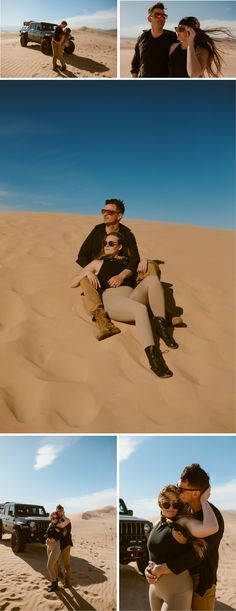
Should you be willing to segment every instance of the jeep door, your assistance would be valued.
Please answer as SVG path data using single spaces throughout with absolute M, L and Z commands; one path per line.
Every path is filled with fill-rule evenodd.
M 32 25 L 31 23 L 30 29 L 28 33 L 29 39 L 31 42 L 40 43 L 41 39 L 40 34 L 41 28 L 40 23 L 33 23 Z
M 2 518 L 3 526 L 3 530 L 8 533 L 12 533 L 13 532 L 13 528 L 14 520 L 13 522 L 14 510 L 14 505 L 6 505 L 4 511 L 3 520 Z

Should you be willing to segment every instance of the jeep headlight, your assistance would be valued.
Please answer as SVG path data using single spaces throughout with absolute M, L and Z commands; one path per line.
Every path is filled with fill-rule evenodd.
M 30 529 L 34 531 L 35 529 L 36 531 L 36 523 L 33 521 L 32 520 L 29 524 Z
M 149 523 L 145 523 L 144 526 L 144 531 L 146 536 L 148 536 L 151 530 L 151 527 Z

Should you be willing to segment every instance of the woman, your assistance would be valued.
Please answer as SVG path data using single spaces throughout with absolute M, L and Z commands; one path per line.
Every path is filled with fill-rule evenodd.
M 222 57 L 217 49 L 216 45 L 209 33 L 213 33 L 222 32 L 228 36 L 232 36 L 230 32 L 226 28 L 210 29 L 204 30 L 200 28 L 200 23 L 196 17 L 191 16 L 183 18 L 175 29 L 177 33 L 178 42 L 171 45 L 169 53 L 169 77 L 204 77 L 204 71 L 210 77 L 217 77 L 221 76 Z
M 134 289 L 135 278 L 131 271 L 127 269 L 128 256 L 123 236 L 117 232 L 108 234 L 104 241 L 103 254 L 100 259 L 94 260 L 85 267 L 73 280 L 71 286 L 77 287 L 83 277 L 87 276 L 92 286 L 101 291 L 104 307 L 110 318 L 122 322 L 128 322 L 135 321 L 139 338 L 148 358 L 152 371 L 160 377 L 167 378 L 173 375 L 167 366 L 160 351 L 156 348 L 148 311 L 149 306 L 153 315 L 153 322 L 158 336 L 162 338 L 168 347 L 178 349 L 178 345 L 169 333 L 165 316 L 164 294 L 159 278 L 155 275 L 147 277 Z
M 60 540 L 63 535 L 61 529 L 61 525 L 59 525 L 59 517 L 57 512 L 52 512 L 50 516 L 51 521 L 46 532 L 46 537 L 47 554 L 48 558 L 47 567 L 49 573 L 51 584 L 48 588 L 48 592 L 57 591 L 58 589 L 58 567 L 57 563 L 61 553 Z
M 192 580 L 188 570 L 183 571 L 177 575 L 173 573 L 169 574 L 163 574 L 160 578 L 155 578 L 155 571 L 159 574 L 156 566 L 165 563 L 184 554 L 193 546 L 197 557 L 202 558 L 207 545 L 200 537 L 214 534 L 218 529 L 218 525 L 216 517 L 210 505 L 207 501 L 210 494 L 210 489 L 203 493 L 200 498 L 203 514 L 203 522 L 190 517 L 184 513 L 184 507 L 179 498 L 179 491 L 177 486 L 173 485 L 167 485 L 160 492 L 158 498 L 158 502 L 161 509 L 161 519 L 154 527 L 150 534 L 148 541 L 148 546 L 150 561 L 145 573 L 147 580 L 150 584 L 149 594 L 150 606 L 152 611 L 158 611 L 162 609 L 162 606 L 165 602 L 165 610 L 173 610 L 189 611 L 191 607 L 193 588 Z

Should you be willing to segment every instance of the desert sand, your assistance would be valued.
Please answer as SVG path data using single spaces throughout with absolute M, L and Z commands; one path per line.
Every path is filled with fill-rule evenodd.
M 231 78 L 236 77 L 236 40 L 227 40 L 216 44 L 222 55 L 224 62 L 222 66 L 222 78 Z M 133 56 L 136 39 L 122 38 L 120 42 L 120 78 L 132 78 L 130 73 L 131 61 Z
M 57 73 L 52 71 L 52 56 L 45 55 L 40 51 L 40 44 L 28 43 L 27 47 L 21 47 L 19 33 L 2 32 L 1 37 L 1 78 L 91 78 L 116 77 L 117 73 L 117 64 L 116 33 L 99 30 L 83 27 L 72 32 L 75 39 L 75 52 L 71 55 L 65 54 L 67 68 L 66 72 Z
M 236 561 L 236 512 L 228 512 L 222 512 L 225 520 L 225 533 L 220 546 L 220 555 L 218 573 L 218 579 L 216 593 L 216 603 L 215 608 L 217 611 L 232 610 L 236 609 L 236 588 L 235 583 Z M 139 572 L 134 562 L 122 567 L 120 571 L 120 607 L 121 611 L 147 611 L 150 609 L 148 599 L 148 585 L 145 579 Z
M 96 341 L 97 328 L 85 312 L 80 288 L 70 289 L 71 278 L 80 270 L 75 262 L 81 244 L 94 225 L 100 222 L 99 217 L 64 214 L 1 212 L 0 217 L 1 240 L 0 279 L 1 299 L 0 320 L 0 432 L 23 433 L 51 432 L 56 433 L 109 433 L 113 432 L 156 433 L 235 433 L 235 359 L 234 344 L 235 316 L 235 240 L 233 231 L 144 221 L 123 221 L 135 232 L 141 256 L 160 261 L 161 276 L 169 312 L 182 312 L 187 328 L 175 328 L 174 336 L 179 345 L 179 350 L 170 350 L 161 342 L 160 346 L 168 365 L 174 374 L 172 378 L 160 379 L 151 371 L 145 354 L 136 336 L 135 326 L 123 323 L 118 324 L 122 332 L 101 342 Z
M 47 588 L 49 584 L 47 568 L 46 546 L 39 544 L 27 545 L 23 553 L 16 555 L 12 552 L 10 545 L 10 535 L 4 535 L 0 545 L 0 609 L 10 611 L 38 611 L 57 611 L 65 609 L 78 610 L 112 611 L 116 609 L 116 513 L 114 508 L 106 507 L 106 508 L 82 514 L 71 514 L 73 546 L 71 552 L 72 584 L 70 588 L 63 588 L 59 582 L 60 590 L 56 593 L 48 593 Z

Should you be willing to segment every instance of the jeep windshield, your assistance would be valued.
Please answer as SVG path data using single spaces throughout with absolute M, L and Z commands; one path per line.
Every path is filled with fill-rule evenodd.
M 16 505 L 15 506 L 15 513 L 16 515 L 27 516 L 42 516 L 46 517 L 47 515 L 43 506 L 26 505 L 22 504 L 18 504 Z
M 42 23 L 42 30 L 49 31 L 55 31 L 55 30 L 57 26 L 56 24 L 44 23 Z

